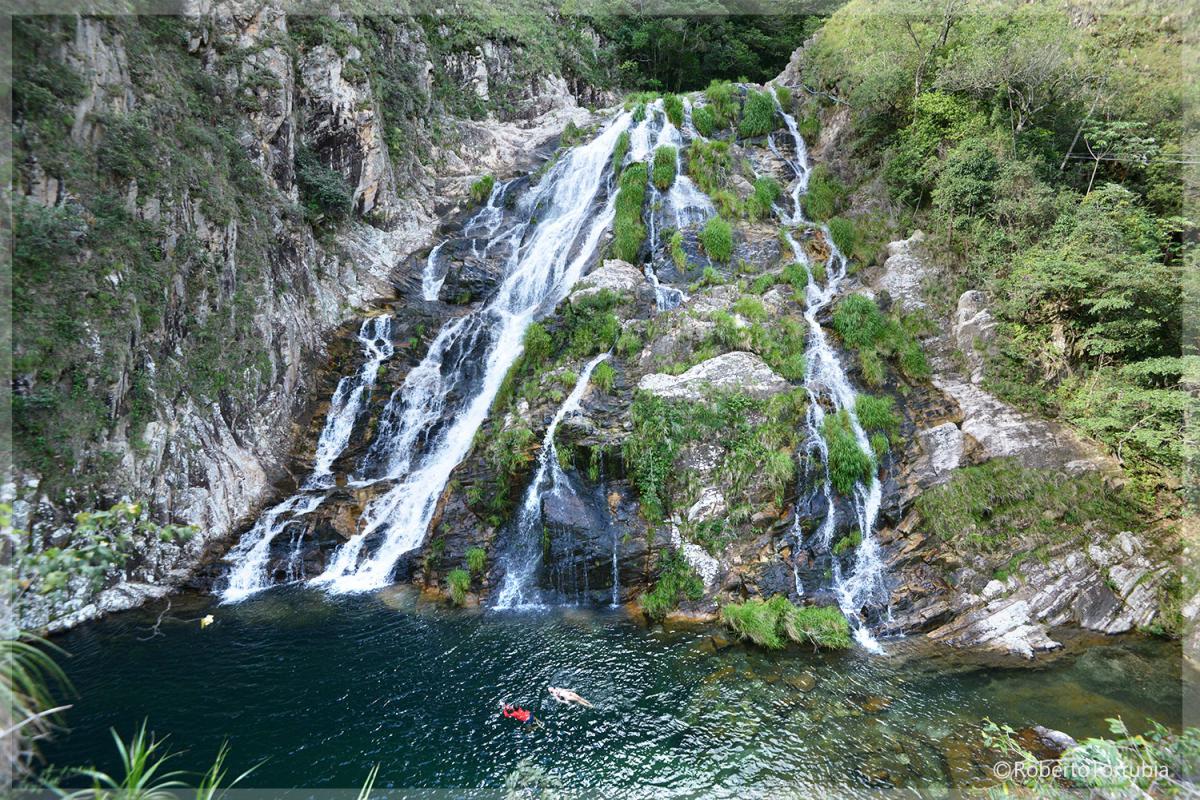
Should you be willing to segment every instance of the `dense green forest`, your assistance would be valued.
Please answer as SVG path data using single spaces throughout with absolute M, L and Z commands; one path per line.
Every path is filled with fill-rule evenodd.
M 670 6 L 673 15 L 641 12 L 631 4 L 606 8 L 606 14 L 591 20 L 609 43 L 623 87 L 645 90 L 677 92 L 704 89 L 713 79 L 764 83 L 777 76 L 795 49 L 819 27 L 822 17 L 810 11 L 821 4 L 788 2 L 772 6 L 770 14 L 737 14 L 743 3 L 703 0 Z M 675 15 L 676 8 L 689 13 Z
M 825 109 L 848 108 L 850 124 L 840 162 L 837 207 L 881 240 L 922 226 L 947 281 L 926 288 L 948 314 L 961 290 L 983 288 L 995 299 L 1002 322 L 1001 346 L 988 353 L 986 385 L 1001 396 L 1039 414 L 1063 419 L 1106 444 L 1146 490 L 1179 488 L 1177 477 L 1188 454 L 1181 432 L 1187 397 L 1179 382 L 1195 365 L 1195 354 L 1183 346 L 1181 282 L 1184 266 L 1195 254 L 1196 223 L 1182 208 L 1184 152 L 1185 84 L 1178 46 L 1188 20 L 1136 3 L 1101 4 L 1071 17 L 1057 3 L 967 4 L 952 1 L 932 4 L 851 2 L 831 17 L 804 56 L 801 77 Z

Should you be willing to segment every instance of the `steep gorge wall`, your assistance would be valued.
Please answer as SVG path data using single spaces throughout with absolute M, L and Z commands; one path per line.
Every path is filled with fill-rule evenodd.
M 403 259 L 431 243 L 439 211 L 459 200 L 470 176 L 511 169 L 537 144 L 583 113 L 566 79 L 521 57 L 522 41 L 454 38 L 447 24 L 409 18 L 288 17 L 279 3 L 194 3 L 183 17 L 18 19 L 15 52 L 16 172 L 14 302 L 14 474 L 7 490 L 19 527 L 31 527 L 36 547 L 70 544 L 69 515 L 127 498 L 148 503 L 152 519 L 195 525 L 199 533 L 184 543 L 147 541 L 97 600 L 81 587 L 66 608 L 29 608 L 28 625 L 66 614 L 65 623 L 136 603 L 183 581 L 211 543 L 227 539 L 267 498 L 272 484 L 286 477 L 295 424 L 315 402 L 314 385 L 331 330 L 373 301 L 393 295 Z M 475 123 L 454 116 L 459 96 L 472 98 Z M 575 89 L 595 102 L 597 91 L 576 81 Z M 505 92 L 487 91 L 488 79 L 503 80 Z

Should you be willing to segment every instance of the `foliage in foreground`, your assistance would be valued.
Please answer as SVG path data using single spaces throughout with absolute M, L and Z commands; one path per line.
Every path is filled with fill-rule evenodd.
M 754 598 L 721 606 L 721 621 L 740 637 L 768 649 L 781 649 L 789 642 L 810 643 L 815 647 L 838 649 L 849 648 L 852 644 L 847 620 L 837 608 L 830 606 L 796 606 L 783 595 L 776 595 L 767 600 Z
M 16 633 L 11 637 L 0 638 L 0 707 L 5 709 L 6 733 L 0 739 L 3 744 L 3 751 L 0 755 L 18 776 L 26 773 L 36 752 L 36 742 L 48 735 L 59 714 L 66 706 L 54 706 L 53 689 L 56 685 L 69 690 L 67 679 L 50 654 L 58 649 L 36 637 Z
M 1107 720 L 1114 738 L 1089 738 L 1068 749 L 1053 763 L 1041 761 L 1017 742 L 1016 733 L 1011 727 L 986 720 L 983 736 L 986 745 L 1000 753 L 1012 767 L 1013 777 L 987 793 L 993 797 L 1026 796 L 1067 800 L 1086 795 L 1108 798 L 1195 797 L 1198 791 L 1196 780 L 1200 772 L 1200 728 L 1185 728 L 1179 735 L 1152 721 L 1152 728 L 1143 735 L 1131 735 L 1125 723 L 1117 717 Z

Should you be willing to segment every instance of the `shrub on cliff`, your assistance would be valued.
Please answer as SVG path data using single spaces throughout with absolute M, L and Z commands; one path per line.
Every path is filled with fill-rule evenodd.
M 773 177 L 763 175 L 754 180 L 754 192 L 747 201 L 745 205 L 746 212 L 750 219 L 755 220 L 765 219 L 771 214 L 773 205 L 781 191 L 780 185 Z
M 851 646 L 848 622 L 837 608 L 811 606 L 797 607 L 781 594 L 767 600 L 753 599 L 725 604 L 721 608 L 721 621 L 741 638 L 768 649 L 782 649 L 788 641 L 835 649 L 843 649 Z
M 494 176 L 490 174 L 486 174 L 471 184 L 470 189 L 470 197 L 473 203 L 477 204 L 481 204 L 487 201 L 493 190 L 495 181 Z
M 846 194 L 846 189 L 824 164 L 819 164 L 812 170 L 802 204 L 805 215 L 808 219 L 818 222 L 828 220 L 836 214 L 842 201 Z
M 724 127 L 732 122 L 737 110 L 737 105 L 734 95 L 735 90 L 733 85 L 728 81 L 714 79 L 704 92 L 705 98 L 712 112 L 715 123 L 720 127 Z
M 930 374 L 930 369 L 923 351 L 912 330 L 917 324 L 915 319 L 885 315 L 871 298 L 856 293 L 841 300 L 834 311 L 833 326 L 845 345 L 857 352 L 864 381 L 870 385 L 880 386 L 884 379 L 884 358 L 892 360 L 906 377 L 913 380 L 926 380 Z
M 711 108 L 707 106 L 698 106 L 693 108 L 692 113 L 692 121 L 696 129 L 701 135 L 706 137 L 711 136 L 716 128 L 716 118 Z
M 338 221 L 349 216 L 353 208 L 353 193 L 345 178 L 337 171 L 322 165 L 313 151 L 302 147 L 296 154 L 296 179 L 302 204 L 310 221 L 317 222 L 325 220 Z
M 662 620 L 668 612 L 676 607 L 682 598 L 697 600 L 703 596 L 704 586 L 702 582 L 680 552 L 663 550 L 660 559 L 660 573 L 654 587 L 641 598 L 642 609 L 651 620 Z

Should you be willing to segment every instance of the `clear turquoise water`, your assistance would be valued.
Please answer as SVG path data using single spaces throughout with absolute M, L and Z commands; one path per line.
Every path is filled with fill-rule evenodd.
M 562 611 L 522 615 L 451 610 L 401 591 L 331 600 L 308 590 L 277 590 L 236 606 L 211 606 L 206 598 L 177 599 L 156 637 L 149 632 L 161 607 L 114 617 L 76 630 L 57 640 L 72 656 L 65 664 L 79 694 L 66 719 L 72 730 L 45 748 L 51 764 L 114 766 L 108 728 L 127 734 L 144 719 L 183 752 L 175 766 L 201 770 L 226 738 L 237 770 L 265 760 L 246 785 L 258 787 L 347 787 L 359 785 L 372 765 L 380 764 L 379 787 L 497 788 L 520 760 L 529 758 L 573 789 L 603 797 L 813 795 L 892 787 L 933 788 L 980 779 L 984 768 L 974 763 L 983 717 L 1018 726 L 1039 723 L 1081 737 L 1106 733 L 1105 717 L 1120 715 L 1137 730 L 1150 718 L 1178 727 L 1181 701 L 1179 644 L 1145 639 L 1111 640 L 1030 666 L 1013 662 L 997 664 L 920 644 L 917 639 L 886 643 L 891 655 L 818 654 L 799 648 L 776 654 L 735 646 L 711 653 L 709 628 L 646 629 L 619 611 Z M 547 685 L 569 686 L 596 703 L 594 711 L 556 705 L 545 691 Z M 505 699 L 534 709 L 543 725 L 532 729 L 501 717 L 496 706 Z M 201 631 L 197 618 L 213 613 L 216 623 Z M 802 692 L 805 672 L 816 679 L 815 689 Z

